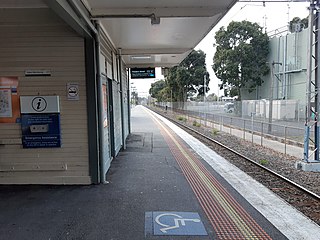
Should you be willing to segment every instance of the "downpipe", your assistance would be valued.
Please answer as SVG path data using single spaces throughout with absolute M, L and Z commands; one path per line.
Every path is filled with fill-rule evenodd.
M 98 21 L 95 21 L 95 26 L 97 31 L 95 35 L 94 34 L 95 46 L 95 56 L 96 76 L 97 90 L 98 122 L 98 127 L 97 132 L 98 130 L 99 146 L 99 163 L 100 179 L 100 183 L 106 183 L 105 170 L 106 172 L 106 170 L 104 166 L 104 150 L 103 146 L 104 142 L 103 139 L 104 133 L 103 124 L 103 108 L 102 83 L 100 73 L 101 73 L 100 64 L 100 41 L 99 37 L 101 29 Z

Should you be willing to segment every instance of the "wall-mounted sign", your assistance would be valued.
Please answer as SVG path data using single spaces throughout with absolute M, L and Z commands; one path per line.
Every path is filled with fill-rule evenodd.
M 21 96 L 20 99 L 21 112 L 22 114 L 29 113 L 58 113 L 60 112 L 59 103 L 59 96 Z
M 36 76 L 51 76 L 51 71 L 49 70 L 26 70 L 25 72 L 25 76 L 29 77 Z
M 130 71 L 131 79 L 137 79 L 150 78 L 154 78 L 156 77 L 155 72 L 155 68 L 131 68 Z
M 20 108 L 18 90 L 18 77 L 0 77 L 0 123 L 15 123 L 20 121 Z
M 22 143 L 24 148 L 42 148 L 61 147 L 60 119 L 60 114 L 22 114 L 21 118 L 22 136 Z
M 22 143 L 24 148 L 40 148 L 61 147 L 60 119 L 59 96 L 20 96 L 21 112 Z
M 79 84 L 77 83 L 68 83 L 67 86 L 67 99 L 70 100 L 79 100 Z

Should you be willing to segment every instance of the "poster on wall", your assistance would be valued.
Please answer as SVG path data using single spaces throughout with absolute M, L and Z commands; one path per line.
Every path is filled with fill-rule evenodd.
M 106 85 L 103 84 L 102 86 L 103 102 L 103 126 L 105 129 L 108 125 L 107 112 L 107 89 Z
M 0 123 L 15 123 L 20 122 L 20 108 L 18 90 L 18 77 L 0 77 Z

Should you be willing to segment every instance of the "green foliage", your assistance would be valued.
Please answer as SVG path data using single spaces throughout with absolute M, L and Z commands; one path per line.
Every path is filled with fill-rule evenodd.
M 289 30 L 291 33 L 295 32 L 299 32 L 303 29 L 308 27 L 308 17 L 301 19 L 299 17 L 295 17 L 290 21 L 289 26 Z
M 239 89 L 236 87 L 231 87 L 230 91 L 229 92 L 229 96 L 231 97 L 240 96 Z
M 152 83 L 149 92 L 153 98 L 155 98 L 159 101 L 175 101 L 179 101 L 183 102 L 186 101 L 188 96 L 195 94 L 204 95 L 204 91 L 207 92 L 210 90 L 208 86 L 210 81 L 209 74 L 206 70 L 205 58 L 206 56 L 204 52 L 200 50 L 198 51 L 193 50 L 178 66 L 172 67 L 169 71 L 167 76 L 166 81 L 162 80 Z M 206 89 L 204 86 L 204 76 L 206 76 Z
M 168 98 L 168 89 L 165 81 L 164 80 L 160 80 L 160 81 L 155 82 L 151 84 L 151 88 L 149 90 L 149 94 L 152 96 L 150 97 L 156 98 L 159 102 L 166 101 Z
M 182 116 L 178 116 L 177 119 L 180 121 L 186 122 L 187 119 L 186 118 Z
M 217 101 L 218 100 L 218 96 L 214 93 L 209 94 L 206 98 L 206 99 L 208 102 L 213 101 Z
M 173 95 L 175 101 L 186 101 L 187 97 L 194 94 L 198 94 L 203 95 L 204 93 L 209 91 L 209 87 L 208 87 L 210 79 L 209 78 L 209 74 L 206 70 L 205 57 L 206 56 L 204 52 L 200 50 L 198 51 L 193 50 L 179 65 L 174 67 L 170 69 L 168 74 L 167 79 L 168 86 Z M 204 88 L 204 76 L 206 76 L 206 88 Z
M 218 135 L 219 132 L 220 131 L 214 128 L 212 130 L 212 134 L 214 135 Z
M 138 93 L 135 91 L 134 90 L 131 94 L 131 103 L 134 104 L 138 104 L 139 102 Z
M 228 26 L 226 30 L 223 26 L 215 35 L 217 50 L 214 56 L 214 60 L 213 69 L 216 75 L 222 82 L 220 86 L 221 89 L 229 88 L 234 90 L 234 87 L 237 91 L 239 97 L 240 95 L 240 88 L 246 88 L 250 93 L 263 83 L 262 76 L 266 75 L 269 71 L 269 67 L 267 63 L 267 59 L 269 51 L 268 43 L 269 39 L 267 34 L 263 33 L 261 27 L 256 23 L 252 23 L 248 21 L 236 22 L 232 21 Z
M 263 159 L 258 162 L 262 165 L 266 165 L 270 162 L 268 160 L 264 159 Z
M 193 122 L 193 126 L 200 127 L 201 125 L 202 124 L 198 123 L 195 119 Z

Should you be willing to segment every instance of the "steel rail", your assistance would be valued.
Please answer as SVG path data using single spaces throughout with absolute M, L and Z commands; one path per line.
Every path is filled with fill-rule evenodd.
M 262 169 L 279 178 L 289 184 L 295 187 L 316 199 L 320 201 L 320 196 L 313 192 L 298 184 L 291 180 L 272 170 L 264 166 L 249 158 L 244 155 L 225 145 L 191 128 L 177 121 L 167 117 L 167 116 L 159 112 L 155 112 L 158 114 L 172 122 L 187 129 L 192 132 L 193 132 L 210 141 L 222 147 L 252 163 L 253 164 Z M 153 111 L 155 110 L 151 109 L 149 109 Z

